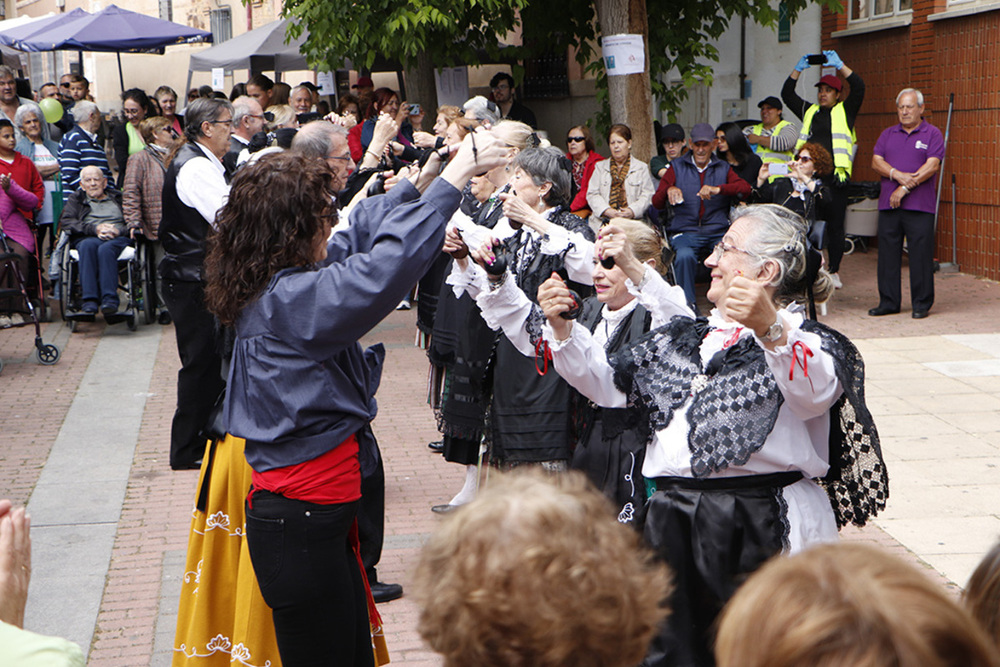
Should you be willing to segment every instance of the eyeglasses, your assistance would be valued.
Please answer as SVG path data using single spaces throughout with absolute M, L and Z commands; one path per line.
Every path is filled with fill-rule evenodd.
M 349 162 L 352 158 L 348 155 L 349 156 L 327 156 L 326 159 L 329 160 L 340 160 L 345 162 Z
M 801 155 L 794 158 L 798 161 L 807 163 L 813 161 L 811 157 L 807 156 L 801 156 Z
M 571 136 L 567 137 L 567 142 L 583 142 L 585 141 L 585 137 L 581 136 Z
M 204 121 L 212 124 L 216 124 L 227 125 L 232 126 L 233 122 L 232 118 L 226 120 L 222 120 Z
M 749 251 L 726 243 L 724 241 L 720 241 L 713 249 L 711 255 L 720 257 L 727 252 L 738 252 L 756 258 L 761 257 L 755 253 Z

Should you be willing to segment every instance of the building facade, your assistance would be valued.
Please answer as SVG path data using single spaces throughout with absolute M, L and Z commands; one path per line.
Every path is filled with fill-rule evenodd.
M 1000 104 L 1000 74 L 997 70 L 1000 55 L 1000 3 L 993 0 L 849 0 L 842 14 L 823 12 L 823 48 L 837 50 L 843 60 L 863 76 L 868 90 L 857 124 L 859 151 L 855 161 L 854 180 L 876 180 L 871 167 L 872 149 L 882 129 L 896 122 L 895 96 L 904 87 L 914 87 L 924 92 L 927 120 L 945 132 L 950 95 L 955 94 L 938 216 L 936 257 L 949 262 L 956 247 L 960 270 L 1000 281 L 1000 198 L 996 184 L 1000 181 L 1000 124 L 997 120 Z M 957 235 L 952 234 L 952 206 L 957 220 Z M 956 196 L 951 195 L 951 176 L 955 176 Z

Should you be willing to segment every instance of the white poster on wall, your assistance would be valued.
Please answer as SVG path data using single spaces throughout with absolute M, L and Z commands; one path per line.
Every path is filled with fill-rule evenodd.
M 438 105 L 449 105 L 460 106 L 469 99 L 468 70 L 466 66 L 436 69 L 435 77 L 438 101 Z
M 225 72 L 224 68 L 212 68 L 211 73 L 212 88 L 217 91 L 223 91 L 225 88 Z
M 602 52 L 607 74 L 611 76 L 643 73 L 645 67 L 643 37 L 638 34 L 621 34 L 608 36 L 602 39 Z
M 317 72 L 317 85 L 319 88 L 319 94 L 324 96 L 336 94 L 336 86 L 333 73 L 328 71 L 324 72 Z

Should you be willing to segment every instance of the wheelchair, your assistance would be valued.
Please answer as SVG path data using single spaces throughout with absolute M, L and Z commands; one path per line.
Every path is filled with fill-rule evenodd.
M 146 325 L 155 319 L 156 303 L 152 254 L 149 244 L 138 234 L 132 244 L 123 248 L 117 259 L 118 273 L 118 288 L 121 304 L 117 313 L 104 317 L 109 324 L 125 322 L 130 331 L 137 331 L 140 315 Z M 78 322 L 95 322 L 95 315 L 81 312 L 82 300 L 82 286 L 79 274 L 79 253 L 72 243 L 59 243 L 62 247 L 59 271 L 59 305 L 61 317 L 65 321 L 71 332 L 75 332 Z

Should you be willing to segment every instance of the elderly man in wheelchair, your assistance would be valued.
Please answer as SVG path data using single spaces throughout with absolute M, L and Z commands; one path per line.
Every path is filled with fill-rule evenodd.
M 99 309 L 106 317 L 116 314 L 119 308 L 117 259 L 121 252 L 131 241 L 123 218 L 121 192 L 107 188 L 107 181 L 100 168 L 91 166 L 81 169 L 80 188 L 69 196 L 61 220 L 62 227 L 71 235 L 71 240 L 79 255 L 79 273 L 82 296 L 80 312 L 86 315 L 95 315 Z

